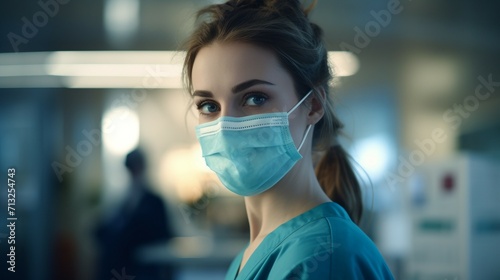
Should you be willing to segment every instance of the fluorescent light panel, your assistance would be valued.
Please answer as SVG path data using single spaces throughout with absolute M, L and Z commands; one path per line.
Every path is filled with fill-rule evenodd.
M 51 79 L 50 83 L 40 82 L 39 87 L 97 88 L 128 88 L 133 87 L 156 88 L 182 88 L 181 75 L 185 52 L 166 51 L 62 51 L 60 52 L 19 53 L 6 53 L 0 54 L 0 88 L 10 88 L 37 87 L 36 82 L 44 78 Z M 359 61 L 354 54 L 347 52 L 328 52 L 329 62 L 333 69 L 336 76 L 349 76 L 355 74 L 359 68 Z M 157 83 L 144 83 L 149 78 L 154 78 Z M 26 78 L 33 81 L 27 83 Z M 60 80 L 54 83 L 54 78 Z M 11 79 L 23 77 L 23 79 Z

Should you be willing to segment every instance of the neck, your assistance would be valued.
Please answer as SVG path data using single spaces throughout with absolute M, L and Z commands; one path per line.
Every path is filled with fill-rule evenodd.
M 322 190 L 315 176 L 310 157 L 305 157 L 298 162 L 283 179 L 270 189 L 261 194 L 255 196 L 245 197 L 245 202 L 250 228 L 250 242 L 260 239 L 264 237 L 286 221 L 309 210 L 322 203 L 331 201 Z

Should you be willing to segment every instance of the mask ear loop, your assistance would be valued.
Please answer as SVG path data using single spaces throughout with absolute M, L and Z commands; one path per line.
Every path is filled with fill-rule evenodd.
M 295 106 L 289 111 L 288 111 L 287 115 L 289 115 L 298 107 L 303 103 L 312 92 L 313 90 L 311 89 Z
M 313 89 L 311 89 L 294 107 L 287 113 L 289 115 L 299 106 L 302 104 L 313 91 Z M 307 138 L 309 132 L 312 126 L 313 125 L 309 124 L 302 140 L 297 150 L 300 151 Z
M 307 128 L 304 136 L 298 148 L 298 151 L 300 151 L 307 138 L 309 132 L 312 127 L 312 126 L 310 123 Z

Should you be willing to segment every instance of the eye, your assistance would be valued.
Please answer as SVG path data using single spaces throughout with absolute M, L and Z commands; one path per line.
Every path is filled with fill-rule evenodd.
M 245 98 L 245 102 L 244 105 L 247 106 L 260 106 L 264 104 L 267 100 L 268 98 L 265 96 L 261 94 L 255 94 L 248 96 Z
M 197 103 L 197 108 L 200 113 L 200 114 L 209 115 L 214 113 L 218 111 L 219 110 L 219 106 L 214 102 L 210 101 L 203 101 L 198 104 Z

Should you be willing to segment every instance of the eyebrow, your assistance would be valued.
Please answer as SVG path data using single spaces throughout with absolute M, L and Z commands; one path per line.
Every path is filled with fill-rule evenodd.
M 235 86 L 231 89 L 232 93 L 235 94 L 242 91 L 255 85 L 262 84 L 270 85 L 274 85 L 273 83 L 266 81 L 258 79 L 253 79 L 241 83 Z M 197 90 L 192 93 L 193 96 L 208 97 L 213 97 L 213 93 L 209 91 L 205 90 Z
M 242 91 L 246 89 L 255 85 L 260 84 L 275 85 L 272 83 L 267 81 L 256 79 L 252 79 L 234 86 L 231 90 L 233 93 L 234 94 Z

